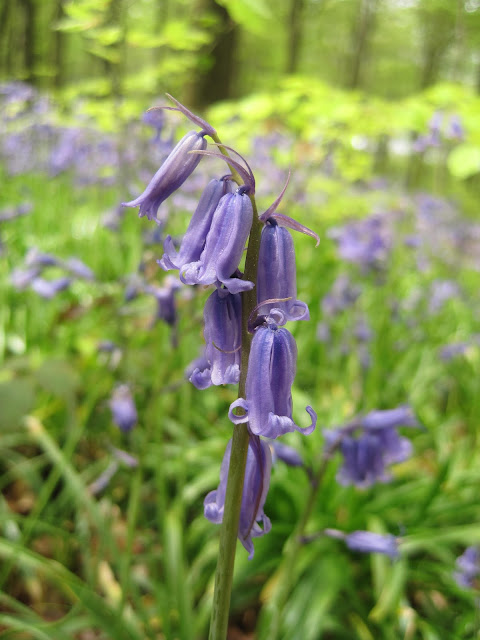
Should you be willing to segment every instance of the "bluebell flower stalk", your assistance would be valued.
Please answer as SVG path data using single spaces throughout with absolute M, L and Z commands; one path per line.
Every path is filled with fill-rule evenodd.
M 191 381 L 202 389 L 212 384 L 239 383 L 239 400 L 231 406 L 230 417 L 235 424 L 232 438 L 224 457 L 218 487 L 205 498 L 205 515 L 213 522 L 222 522 L 210 634 L 210 640 L 224 640 L 226 634 L 237 536 L 252 557 L 254 551 L 252 539 L 268 532 L 271 524 L 263 509 L 269 485 L 271 462 L 270 445 L 259 436 L 276 437 L 297 430 L 308 435 L 315 428 L 316 416 L 312 408 L 306 407 L 313 422 L 303 430 L 293 421 L 291 389 L 296 369 L 297 349 L 292 335 L 282 325 L 288 320 L 308 317 L 308 307 L 296 299 L 295 265 L 292 238 L 284 226 L 318 237 L 315 233 L 288 217 L 275 212 L 286 188 L 267 211 L 259 218 L 255 202 L 255 178 L 246 160 L 231 148 L 224 145 L 210 125 L 174 100 L 175 107 L 201 128 L 201 132 L 192 132 L 180 141 L 140 197 L 130 202 L 126 206 L 140 206 L 140 215 L 156 221 L 157 209 L 164 200 L 179 187 L 195 168 L 202 156 L 212 156 L 225 159 L 237 188 L 233 191 L 227 179 L 210 183 L 197 208 L 177 253 L 169 236 L 164 243 L 165 254 L 159 262 L 163 269 L 178 269 L 181 282 L 193 285 L 213 285 L 217 288 L 207 301 L 204 314 L 206 347 L 202 364 L 192 372 Z M 273 228 L 273 243 L 267 244 L 259 262 L 261 232 L 263 227 Z M 253 324 L 255 330 L 253 338 L 249 331 L 251 317 L 257 309 L 257 302 L 264 304 L 268 317 L 261 314 Z M 206 134 L 214 140 L 218 151 L 206 151 Z M 244 273 L 238 269 L 248 243 Z M 256 285 L 263 276 L 260 298 L 258 302 Z M 286 280 L 278 289 L 273 282 L 280 279 Z M 236 408 L 243 410 L 243 414 L 233 413 Z

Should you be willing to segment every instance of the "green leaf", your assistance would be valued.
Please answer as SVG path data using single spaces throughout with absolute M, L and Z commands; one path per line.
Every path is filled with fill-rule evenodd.
M 259 34 L 264 33 L 268 21 L 272 19 L 272 14 L 265 0 L 218 0 L 218 4 L 224 6 L 234 21 L 248 31 L 252 33 Z
M 31 409 L 34 403 L 35 397 L 34 385 L 30 379 L 14 379 L 0 384 L 0 428 L 16 427 L 20 421 Z
M 447 166 L 452 175 L 463 180 L 480 172 L 480 147 L 472 144 L 464 143 L 452 150 L 447 159 Z
M 65 361 L 52 359 L 44 362 L 35 373 L 35 376 L 42 387 L 46 390 L 62 397 L 69 397 L 78 389 L 80 382 L 78 375 L 70 365 Z

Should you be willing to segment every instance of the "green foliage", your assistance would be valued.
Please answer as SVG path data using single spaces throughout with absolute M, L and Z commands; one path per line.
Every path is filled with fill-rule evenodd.
M 471 252 L 474 238 L 465 238 L 463 251 L 451 250 L 452 226 L 440 237 L 441 247 L 427 246 L 423 268 L 416 260 L 420 255 L 401 241 L 415 229 L 416 194 L 402 187 L 413 158 L 389 153 L 379 165 L 376 144 L 385 136 L 394 141 L 425 133 L 433 112 L 460 113 L 467 133 L 464 141 L 443 140 L 439 154 L 416 157 L 418 186 L 458 196 L 467 212 L 477 211 L 474 164 L 463 150 L 478 147 L 477 98 L 462 88 L 444 85 L 397 103 L 333 89 L 311 79 L 296 77 L 283 81 L 274 95 L 264 92 L 210 109 L 208 117 L 227 141 L 246 152 L 259 181 L 259 202 L 267 208 L 289 167 L 293 176 L 284 200 L 284 211 L 321 233 L 321 247 L 315 250 L 311 238 L 295 235 L 299 297 L 309 303 L 312 321 L 291 328 L 298 342 L 299 363 L 294 396 L 295 418 L 303 424 L 303 407 L 310 402 L 319 414 L 318 430 L 307 439 L 292 433 L 287 442 L 299 449 L 308 465 L 317 468 L 323 445 L 322 428 L 341 424 L 359 412 L 411 403 L 425 429 L 404 433 L 414 442 L 414 457 L 393 469 L 393 481 L 363 490 L 339 486 L 334 477 L 341 461 L 335 456 L 327 470 L 307 528 L 311 541 L 302 545 L 290 576 L 285 574 L 284 558 L 312 487 L 305 471 L 276 464 L 265 510 L 274 524 L 271 533 L 256 541 L 252 562 L 239 547 L 232 605 L 232 625 L 269 639 L 268 606 L 279 587 L 289 583 L 289 595 L 277 621 L 281 639 L 454 638 L 465 640 L 478 636 L 475 590 L 463 590 L 454 582 L 455 559 L 468 545 L 480 543 L 478 430 L 480 351 L 475 343 L 449 361 L 439 358 L 443 345 L 470 339 L 478 329 L 477 273 Z M 221 457 L 232 428 L 225 415 L 236 390 L 224 387 L 199 393 L 184 381 L 184 368 L 199 353 L 204 290 L 179 300 L 178 347 L 173 347 L 174 330 L 162 324 L 150 325 L 153 304 L 143 300 L 123 303 L 124 279 L 142 260 L 151 283 L 162 282 L 156 263 L 161 246 L 144 247 L 140 234 L 151 226 L 128 210 L 116 235 L 99 225 L 102 213 L 126 196 L 124 185 L 74 188 L 68 174 L 49 179 L 35 174 L 2 177 L 0 208 L 17 200 L 23 188 L 28 188 L 35 212 L 1 225 L 5 252 L 1 267 L 0 341 L 3 372 L 0 384 L 1 469 L 0 536 L 0 623 L 3 637 L 82 638 L 94 633 L 103 640 L 146 638 L 206 638 L 219 533 L 203 516 L 203 497 L 217 484 Z M 7 279 L 32 245 L 65 258 L 77 254 L 95 271 L 97 283 L 76 282 L 72 289 L 47 302 L 30 291 L 14 291 Z M 396 222 L 392 255 L 378 270 L 368 271 L 340 259 L 331 231 L 348 220 L 361 220 L 376 211 L 388 211 Z M 398 534 L 401 558 L 393 564 L 386 557 L 355 555 L 338 542 L 317 534 L 327 527 Z M 80 113 L 109 131 L 118 130 L 123 119 L 138 118 L 134 98 L 118 107 L 94 94 L 108 95 L 108 85 L 94 82 Z M 328 342 L 318 340 L 317 325 L 326 319 L 320 304 L 339 275 L 347 276 L 363 289 L 356 305 L 332 317 Z M 139 411 L 139 423 L 130 434 L 122 434 L 112 423 L 108 403 L 113 387 L 120 382 L 130 383 Z M 139 459 L 135 470 L 122 463 L 104 491 L 93 496 L 92 485 L 113 461 L 112 447 L 122 448 Z M 462 291 L 433 314 L 429 308 L 433 282 L 455 279 Z M 359 315 L 366 316 L 373 332 L 366 368 L 353 332 Z M 272 146 L 274 172 L 260 155 L 261 142 L 251 132 L 284 134 L 289 145 Z M 179 205 L 167 223 L 174 237 L 186 230 L 187 214 Z M 115 341 L 122 354 L 120 358 L 96 351 L 99 341 Z M 389 189 L 369 188 L 372 177 L 388 177 Z M 464 220 L 454 207 L 454 219 L 460 229 Z M 68 95 L 73 104 L 81 89 Z

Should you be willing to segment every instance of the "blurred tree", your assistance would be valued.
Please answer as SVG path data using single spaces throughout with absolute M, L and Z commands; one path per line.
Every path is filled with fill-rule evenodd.
M 232 83 L 235 77 L 235 68 L 239 31 L 239 26 L 230 15 L 227 9 L 214 0 L 199 0 L 193 15 L 201 16 L 200 20 L 208 19 L 212 30 L 212 39 L 200 49 L 198 56 L 198 63 L 196 75 L 191 90 L 190 102 L 197 107 L 203 107 L 214 102 L 231 98 Z
M 362 83 L 362 77 L 363 67 L 368 63 L 369 45 L 376 23 L 376 16 L 378 8 L 379 0 L 359 0 L 357 9 L 352 26 L 351 33 L 350 55 L 348 56 L 348 60 L 346 78 L 346 87 L 353 89 L 360 87 Z
M 37 53 L 36 49 L 37 39 L 37 5 L 36 0 L 20 0 L 20 4 L 22 8 L 24 29 L 24 59 L 26 79 L 33 84 L 36 84 L 37 77 L 36 73 L 37 61 Z
M 288 17 L 288 55 L 285 69 L 287 73 L 297 73 L 303 36 L 303 13 L 305 4 L 304 0 L 291 0 L 290 9 Z
M 435 83 L 439 77 L 442 63 L 450 47 L 454 41 L 457 9 L 457 3 L 453 0 L 420 0 L 417 11 L 422 39 L 422 48 L 423 56 L 421 67 L 420 87 L 423 89 Z

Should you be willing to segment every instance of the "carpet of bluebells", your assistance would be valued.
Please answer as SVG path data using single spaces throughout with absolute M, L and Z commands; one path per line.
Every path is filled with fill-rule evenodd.
M 165 274 L 158 265 L 167 233 L 178 247 L 202 188 L 212 176 L 226 173 L 220 160 L 204 158 L 192 176 L 158 210 L 158 224 L 119 204 L 137 197 L 187 128 L 178 114 L 153 110 L 104 133 L 92 119 L 64 112 L 53 100 L 22 83 L 0 85 L 0 356 L 3 364 L 0 382 L 0 634 L 1 638 L 82 639 L 205 638 L 208 626 L 218 545 L 218 529 L 204 517 L 204 499 L 218 484 L 222 457 L 233 427 L 226 414 L 237 393 L 231 384 L 199 391 L 188 381 L 204 352 L 203 307 L 210 290 L 182 285 L 175 270 Z M 243 125 L 224 108 L 208 117 L 226 143 L 244 151 L 254 172 L 261 211 L 282 190 L 289 168 L 293 176 L 279 210 L 318 232 L 321 246 L 301 234 L 295 234 L 298 297 L 310 308 L 310 322 L 290 323 L 299 351 L 293 394 L 295 422 L 306 427 L 305 405 L 311 404 L 318 415 L 317 428 L 308 438 L 292 432 L 274 448 L 270 487 L 264 508 L 272 527 L 256 541 L 252 560 L 239 544 L 232 599 L 231 638 L 270 638 L 268 624 L 261 613 L 282 583 L 288 583 L 278 637 L 293 639 L 466 639 L 480 636 L 479 586 L 480 564 L 480 445 L 478 436 L 480 360 L 480 223 L 465 215 L 461 198 L 451 198 L 444 162 L 447 152 L 468 138 L 469 132 L 456 112 L 441 113 L 433 109 L 424 129 L 395 140 L 404 173 L 423 170 L 436 180 L 419 188 L 405 188 L 397 159 L 388 172 L 362 176 L 342 170 L 348 148 L 318 134 L 300 135 L 273 121 L 258 127 Z M 312 495 L 315 499 L 293 570 L 286 576 L 282 563 L 286 546 Z M 354 137 L 351 151 L 374 155 L 366 138 Z

